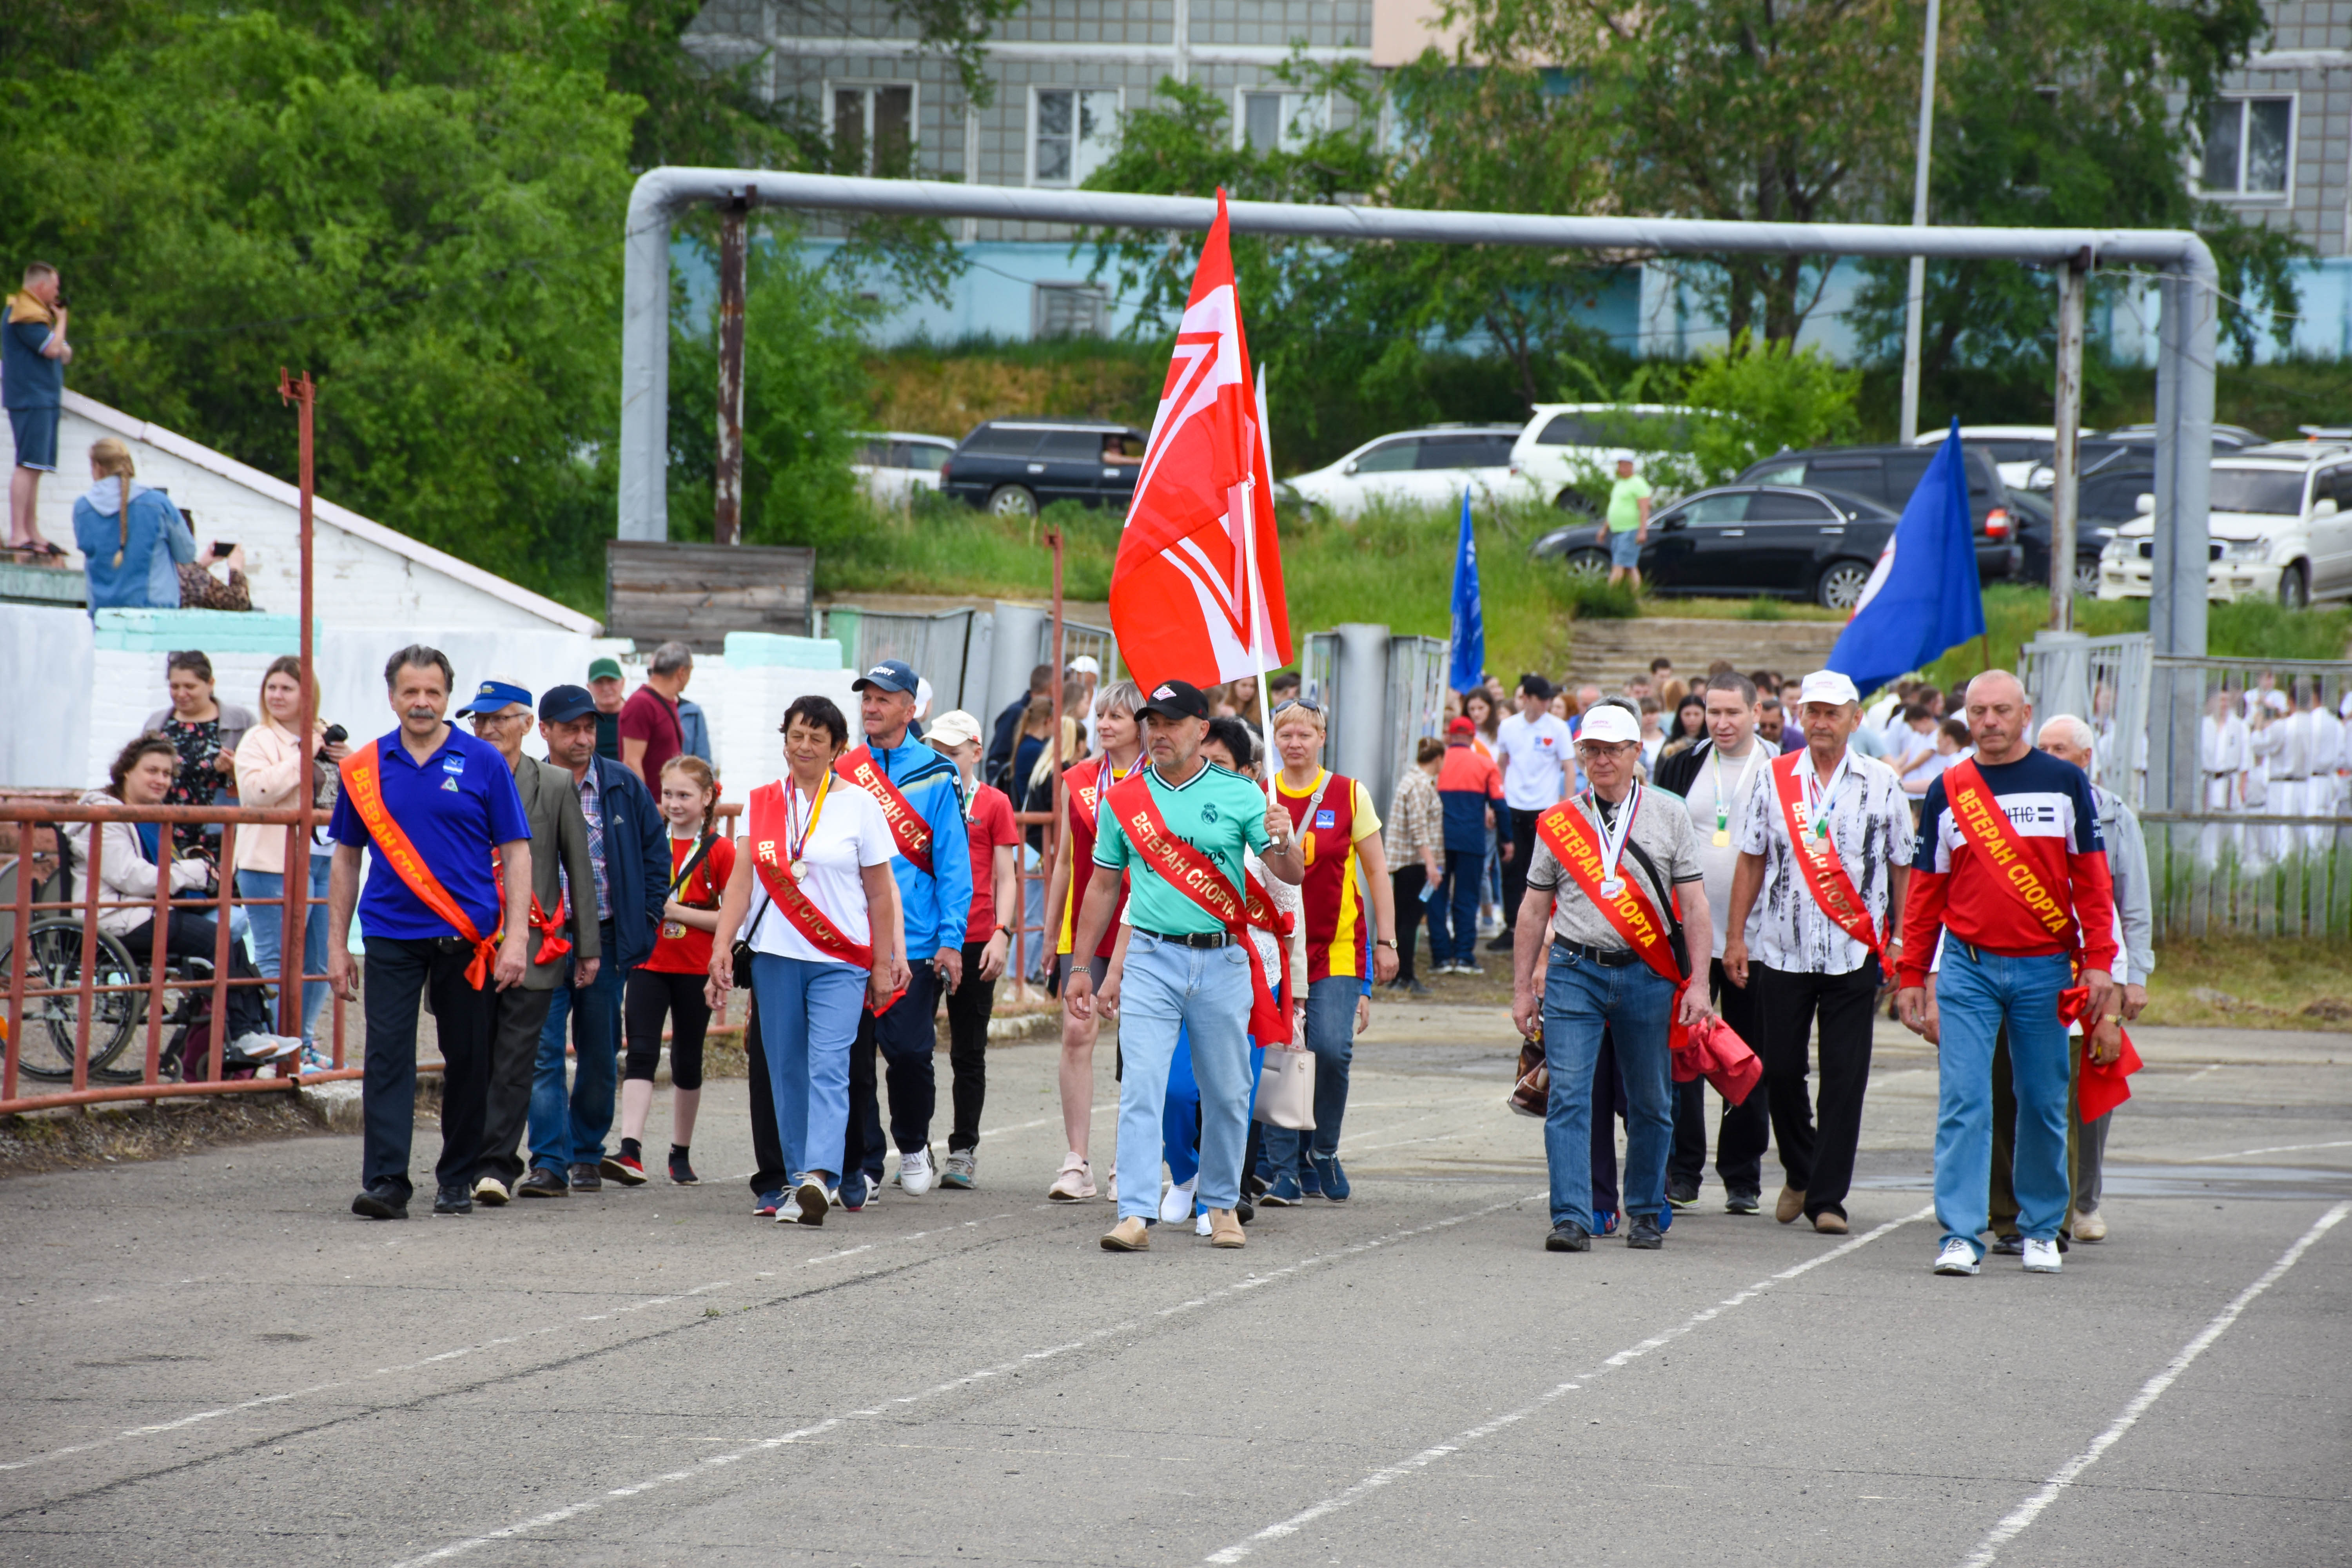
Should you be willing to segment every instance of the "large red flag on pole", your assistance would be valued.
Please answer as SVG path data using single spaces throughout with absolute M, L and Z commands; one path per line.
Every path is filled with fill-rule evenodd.
M 1121 658 L 1144 691 L 1171 678 L 1205 687 L 1255 674 L 1289 662 L 1292 653 L 1279 555 L 1263 401 L 1254 381 L 1237 301 L 1223 191 L 1218 191 L 1218 212 L 1200 259 L 1116 560 L 1108 610 Z

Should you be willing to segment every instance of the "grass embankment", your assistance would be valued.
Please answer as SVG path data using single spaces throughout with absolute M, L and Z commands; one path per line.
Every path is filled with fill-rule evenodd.
M 2157 968 L 2150 976 L 2150 1002 L 2143 1020 L 2153 1025 L 2216 1026 L 2245 1028 L 2352 1030 L 2352 949 L 2342 942 L 2310 938 L 2239 938 L 2180 939 L 2159 944 Z
M 2273 603 L 2250 599 L 2209 607 L 2208 647 L 2214 657 L 2251 659 L 2342 659 L 2352 644 L 2352 606 L 2328 606 L 2292 612 Z M 1985 589 L 1984 603 L 1991 666 L 2015 669 L 2020 648 L 2047 626 L 2050 600 L 2045 589 L 2018 584 L 1996 584 Z M 2147 600 L 2083 600 L 2076 603 L 2076 628 L 2094 637 L 2147 630 Z M 1973 642 L 1952 650 L 1928 668 L 1928 678 L 1945 689 L 1985 668 L 1985 653 Z

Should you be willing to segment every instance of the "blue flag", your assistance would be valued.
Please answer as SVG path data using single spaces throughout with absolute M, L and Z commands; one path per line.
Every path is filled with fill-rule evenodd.
M 1923 668 L 1952 647 L 1986 633 L 1962 447 L 1957 418 L 1908 502 L 1829 659 L 1826 668 L 1847 675 L 1865 694 L 1910 671 Z
M 1483 616 L 1475 544 L 1473 531 L 1470 489 L 1465 486 L 1461 514 L 1459 542 L 1453 590 L 1449 688 L 1459 694 L 1483 685 L 1485 658 Z

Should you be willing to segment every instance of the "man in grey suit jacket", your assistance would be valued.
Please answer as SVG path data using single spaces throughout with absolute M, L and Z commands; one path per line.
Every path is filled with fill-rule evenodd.
M 562 908 L 559 868 L 577 886 L 593 885 L 585 819 L 569 771 L 524 756 L 520 746 L 533 723 L 532 693 L 516 683 L 496 679 L 484 681 L 461 715 L 470 716 L 477 737 L 498 749 L 514 773 L 517 787 L 531 830 L 534 930 L 529 942 L 532 961 L 521 984 L 499 994 L 491 1051 L 488 1110 L 472 1192 L 476 1202 L 494 1205 L 507 1203 L 525 1168 L 519 1152 L 530 1098 L 538 1042 L 567 952 L 576 956 L 575 984 L 592 982 L 600 962 L 600 931 L 594 911 Z M 548 952 L 551 942 L 569 941 L 566 951 Z M 553 930 L 537 926 L 542 917 L 555 923 Z

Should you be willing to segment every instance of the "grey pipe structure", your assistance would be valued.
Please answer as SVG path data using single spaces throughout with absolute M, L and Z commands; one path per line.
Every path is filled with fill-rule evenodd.
M 1665 218 L 1569 216 L 1236 202 L 1228 208 L 1234 231 L 1342 240 L 1526 246 L 1636 255 L 1755 253 L 1937 259 L 2010 259 L 2055 267 L 2072 263 L 2147 266 L 2162 272 L 2158 397 L 2157 507 L 2151 628 L 2158 655 L 2205 652 L 2210 458 L 2217 346 L 2218 271 L 2207 246 L 2190 231 L 1937 227 L 1748 223 Z M 665 539 L 670 222 L 688 206 L 746 200 L 764 208 L 1042 223 L 1093 227 L 1206 231 L 1216 213 L 1211 199 L 707 168 L 657 167 L 639 178 L 627 208 L 618 521 L 622 539 Z M 2165 809 L 2193 810 L 2201 688 L 2192 671 L 2151 694 L 2147 802 Z

